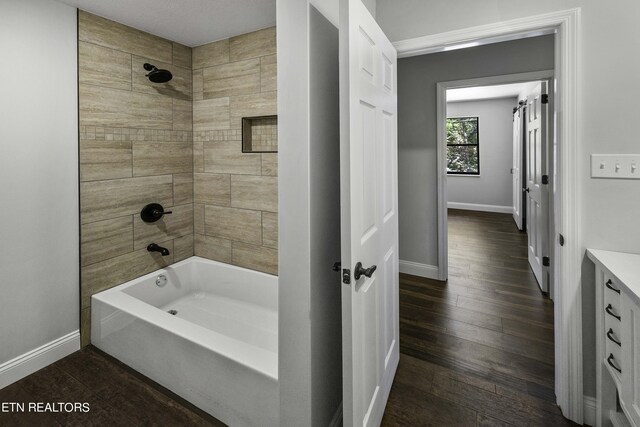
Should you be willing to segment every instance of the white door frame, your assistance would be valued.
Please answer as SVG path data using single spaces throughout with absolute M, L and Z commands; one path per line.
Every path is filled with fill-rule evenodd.
M 556 102 L 557 174 L 554 216 L 557 232 L 563 234 L 566 243 L 562 248 L 554 238 L 555 262 L 553 285 L 555 296 L 555 338 L 555 389 L 557 400 L 564 416 L 582 425 L 583 420 L 582 312 L 581 277 L 582 239 L 580 233 L 581 215 L 579 206 L 577 150 L 578 132 L 577 121 L 578 117 L 579 41 L 580 9 L 576 8 L 562 11 L 505 21 L 395 42 L 399 58 L 408 57 L 546 34 L 555 34 L 555 86 L 552 90 Z M 437 204 L 447 204 L 441 193 Z M 437 180 L 441 181 L 443 177 L 440 173 Z M 439 251 L 439 263 L 443 251 Z
M 436 110 L 437 136 L 437 168 L 438 178 L 437 182 L 438 192 L 438 201 L 437 205 L 438 215 L 438 280 L 446 281 L 448 277 L 448 217 L 447 210 L 448 202 L 446 160 L 446 139 L 445 124 L 447 105 L 446 92 L 450 89 L 454 89 L 481 86 L 487 86 L 517 83 L 523 83 L 553 78 L 553 70 L 540 71 L 461 80 L 442 82 L 438 82 L 436 86 L 437 105 Z

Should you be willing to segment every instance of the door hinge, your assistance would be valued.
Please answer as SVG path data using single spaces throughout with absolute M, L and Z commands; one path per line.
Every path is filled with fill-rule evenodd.
M 351 274 L 350 269 L 343 269 L 342 278 L 343 283 L 346 284 L 350 284 L 351 282 Z
M 549 100 L 549 98 L 548 94 L 542 94 L 541 97 L 541 103 L 544 104 L 548 104 Z
M 542 184 L 547 185 L 548 185 L 549 181 L 549 176 L 547 175 L 542 175 L 542 180 Z
M 550 258 L 548 256 L 544 256 L 542 260 L 542 265 L 546 267 L 550 266 Z

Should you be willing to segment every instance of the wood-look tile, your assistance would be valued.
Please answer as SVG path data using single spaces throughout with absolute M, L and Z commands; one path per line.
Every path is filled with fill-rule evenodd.
M 94 264 L 88 266 L 82 267 L 82 277 L 81 294 L 82 308 L 86 308 L 90 306 L 90 299 L 92 295 L 96 293 L 123 283 L 169 265 L 173 262 L 173 243 L 171 240 L 166 242 L 155 242 L 169 250 L 171 254 L 163 257 L 157 252 L 152 253 L 148 252 L 146 248 L 132 252 Z
M 244 34 L 234 37 L 229 40 L 229 46 L 230 62 L 274 54 L 276 53 L 276 27 L 271 27 L 253 32 Z
M 81 182 L 80 189 L 81 223 L 86 223 L 133 214 L 138 214 L 145 205 L 153 202 L 168 206 L 173 205 L 173 182 L 171 174 L 162 176 L 142 177 L 103 181 Z M 105 197 L 106 193 L 110 197 Z
M 187 100 L 177 99 L 173 98 L 173 130 L 177 130 L 192 131 L 193 121 L 193 104 L 191 100 Z
M 80 181 L 87 181 L 102 180 L 132 177 L 132 145 L 130 141 L 106 141 L 86 140 L 80 139 L 80 146 L 79 154 L 80 164 Z
M 91 307 L 81 309 L 80 329 L 81 339 L 81 347 L 85 347 L 89 345 L 91 341 Z
M 188 258 L 194 255 L 194 234 L 190 234 L 185 236 L 174 239 L 174 262 L 178 262 Z
M 221 142 L 208 142 L 204 144 L 204 171 L 211 173 L 223 173 L 236 174 L 261 175 L 261 155 L 253 153 L 242 153 L 242 141 L 223 141 Z
M 78 38 L 80 41 L 89 42 L 121 51 L 147 57 L 159 61 L 170 63 L 172 60 L 172 43 L 167 40 L 101 17 L 79 10 Z
M 251 245 L 234 241 L 232 244 L 232 263 L 239 266 L 275 275 L 278 275 L 278 253 L 277 249 L 267 248 L 267 247 Z
M 202 68 L 197 70 L 193 70 L 193 79 L 192 83 L 193 87 L 193 101 L 204 99 L 204 91 L 203 72 Z
M 189 101 L 192 99 L 192 72 L 190 68 L 184 68 L 165 62 L 154 61 L 150 58 L 132 55 L 132 67 L 131 71 L 132 79 L 132 90 L 134 91 L 152 94 L 156 94 Z M 150 63 L 160 69 L 166 69 L 170 71 L 173 76 L 171 80 L 165 83 L 155 83 L 150 81 L 146 76 L 149 72 L 142 66 L 146 63 Z
M 262 162 L 261 169 L 262 175 L 269 176 L 278 176 L 278 153 L 262 153 Z
M 127 90 L 131 90 L 131 55 L 127 53 L 85 42 L 80 41 L 78 44 L 78 75 L 79 83 L 86 84 L 95 85 L 109 88 Z
M 263 246 L 265 246 L 277 249 L 278 247 L 278 214 L 270 212 L 262 212 L 262 242 Z
M 193 101 L 193 131 L 220 130 L 229 129 L 230 123 L 230 102 L 229 98 L 221 98 L 217 99 L 210 99 Z
M 173 174 L 173 183 L 174 205 L 181 205 L 189 203 L 193 203 L 193 173 L 184 173 L 182 174 Z
M 192 143 L 156 142 L 149 142 L 135 141 L 133 144 L 133 172 L 134 176 L 146 176 L 168 174 L 191 173 L 193 169 L 193 153 Z
M 261 212 L 256 211 L 217 206 L 205 206 L 205 229 L 206 235 L 213 236 L 260 245 L 262 244 L 262 233 Z
M 192 50 L 190 47 L 174 42 L 172 44 L 172 64 L 182 67 L 190 69 L 192 68 Z
M 193 216 L 194 212 L 192 204 L 176 206 L 165 206 L 165 209 L 173 213 L 165 215 L 159 220 L 152 223 L 147 223 L 142 220 L 139 215 L 135 215 L 133 220 L 134 228 L 134 250 L 144 249 L 151 243 L 156 243 L 193 234 Z
M 276 212 L 278 211 L 278 199 L 277 178 L 264 176 L 251 176 L 231 175 L 231 206 L 240 208 Z
M 515 426 L 512 424 L 507 423 L 498 419 L 491 417 L 485 414 L 478 413 L 477 418 L 477 427 L 506 427 Z
M 200 173 L 196 173 L 194 176 L 194 201 L 198 204 L 203 204 L 225 206 L 230 206 L 230 175 Z
M 261 88 L 261 71 L 260 58 L 255 58 L 203 69 L 204 99 L 217 98 L 260 92 Z
M 192 56 L 193 60 L 192 67 L 194 70 L 217 65 L 224 64 L 229 62 L 229 39 L 226 39 L 210 43 L 192 48 Z
M 193 142 L 194 170 L 195 173 L 200 172 L 204 172 L 204 142 Z
M 231 263 L 232 259 L 232 244 L 230 240 L 220 238 L 212 236 L 208 236 L 200 234 L 195 234 L 194 239 L 194 249 L 195 255 L 205 258 L 226 263 Z
M 81 265 L 84 266 L 133 251 L 133 217 L 129 215 L 127 216 L 94 222 L 81 225 Z
M 273 91 L 277 90 L 277 58 L 276 53 L 272 55 L 264 56 L 260 58 L 261 62 L 261 92 Z
M 230 129 L 241 129 L 243 117 L 250 117 L 270 115 L 277 115 L 277 93 L 274 91 L 254 94 L 235 96 L 231 97 L 230 106 Z M 195 131 L 195 122 L 194 129 Z
M 194 203 L 194 233 L 204 235 L 205 233 L 205 205 Z
M 84 126 L 99 126 L 152 129 L 171 129 L 173 120 L 172 99 L 166 96 L 105 88 L 90 85 L 80 84 L 79 88 L 80 102 L 80 124 Z

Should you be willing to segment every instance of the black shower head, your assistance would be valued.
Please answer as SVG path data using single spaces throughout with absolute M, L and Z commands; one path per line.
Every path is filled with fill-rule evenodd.
M 166 83 L 172 79 L 172 74 L 170 71 L 163 69 L 159 69 L 153 65 L 146 62 L 143 66 L 145 70 L 150 71 L 146 76 L 151 82 L 158 83 Z

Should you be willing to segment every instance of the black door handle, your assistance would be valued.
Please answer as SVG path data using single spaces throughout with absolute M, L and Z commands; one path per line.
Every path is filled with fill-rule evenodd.
M 612 311 L 612 307 L 609 303 L 605 309 L 605 310 L 608 314 L 620 321 L 621 320 L 621 316 L 617 315 Z
M 612 286 L 612 280 L 608 280 L 605 285 L 606 285 L 606 287 L 610 289 L 619 294 L 620 294 L 620 290 Z
M 362 275 L 366 276 L 366 277 L 370 278 L 376 270 L 378 266 L 374 265 L 365 269 L 363 267 L 361 262 L 358 262 L 355 267 L 354 276 L 355 280 L 359 280 Z
M 613 330 L 610 328 L 606 334 L 607 338 L 619 346 L 621 346 L 621 342 L 617 340 L 613 337 Z
M 530 191 L 530 187 L 529 189 L 528 187 L 523 190 L 524 191 L 527 193 L 531 192 Z

